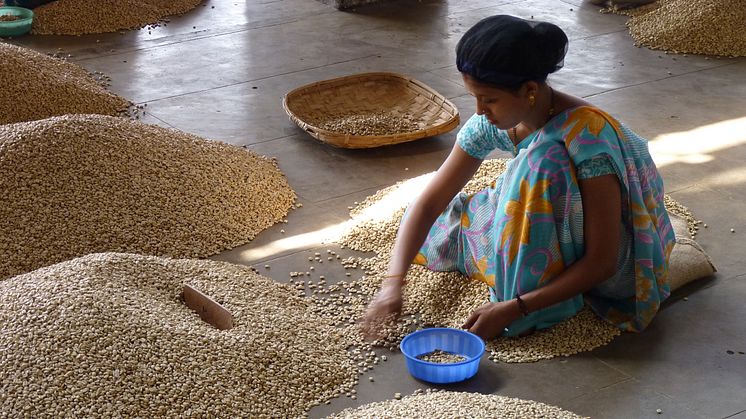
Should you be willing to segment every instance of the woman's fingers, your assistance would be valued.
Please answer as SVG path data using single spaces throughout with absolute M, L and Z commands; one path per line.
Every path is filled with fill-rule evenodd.
M 402 309 L 401 291 L 393 288 L 384 288 L 377 294 L 369 305 L 363 318 L 361 327 L 364 337 L 368 340 L 373 340 L 383 338 L 385 333 L 384 330 L 387 324 L 393 323 L 400 314 Z
M 478 319 L 485 309 L 490 307 L 491 303 L 486 303 L 481 306 L 475 310 L 467 320 L 462 326 L 462 328 L 467 329 L 471 328 Z
M 484 339 L 490 338 L 488 329 L 489 329 L 488 321 L 488 316 L 479 316 L 479 317 L 472 327 L 468 329 L 468 331 Z
M 383 323 L 388 315 L 386 312 L 387 310 L 384 304 L 380 301 L 374 300 L 367 309 L 365 316 L 363 320 L 362 329 L 365 340 L 375 340 L 381 338 L 381 323 Z
M 480 311 L 476 309 L 470 316 L 467 320 L 462 326 L 463 329 L 470 329 L 478 319 L 480 316 Z
M 366 318 L 363 323 L 361 327 L 364 339 L 367 341 L 375 340 L 380 338 L 380 331 L 377 327 L 376 323 L 370 319 Z
M 365 323 L 362 327 L 363 336 L 366 341 L 371 341 L 376 340 L 381 338 L 380 332 L 374 323 Z

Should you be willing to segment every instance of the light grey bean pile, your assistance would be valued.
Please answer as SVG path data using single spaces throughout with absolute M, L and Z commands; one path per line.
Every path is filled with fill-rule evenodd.
M 0 124 L 37 120 L 59 115 L 80 113 L 91 114 L 118 115 L 127 111 L 131 102 L 108 91 L 85 70 L 77 65 L 24 48 L 0 42 Z
M 416 358 L 427 362 L 442 364 L 448 364 L 462 362 L 467 359 L 465 356 L 437 349 L 436 350 L 426 353 L 418 355 Z
M 420 125 L 413 116 L 407 115 L 402 116 L 396 113 L 388 112 L 371 112 L 367 113 L 354 113 L 335 116 L 330 116 L 326 119 L 314 122 L 318 127 L 326 130 L 353 135 L 391 135 L 416 131 L 420 129 Z
M 617 336 L 621 334 L 620 330 L 596 315 L 590 308 L 585 307 L 576 315 L 548 329 L 541 330 L 524 337 L 509 338 L 503 337 L 487 342 L 487 349 L 490 359 L 496 362 L 531 362 L 563 356 L 569 356 L 592 350 L 610 343 Z
M 275 162 L 242 148 L 159 127 L 121 118 L 96 115 L 68 115 L 34 122 L 0 125 L 0 279 L 89 253 L 112 251 L 179 257 L 205 257 L 248 242 L 264 229 L 283 219 L 295 201 L 295 195 Z
M 10 22 L 22 19 L 20 17 L 12 14 L 1 14 L 0 17 L 0 22 Z M 0 3 L 1 6 L 3 4 L 1 3 Z
M 352 249 L 377 253 L 372 257 L 345 260 L 346 265 L 364 268 L 366 276 L 337 287 L 331 294 L 318 299 L 319 311 L 341 323 L 357 320 L 362 316 L 368 303 L 380 287 L 381 277 L 385 274 L 396 235 L 408 200 L 413 198 L 412 194 L 401 194 L 401 199 L 366 215 L 366 210 L 397 195 L 397 190 L 405 186 L 404 182 L 377 192 L 352 210 L 353 224 L 338 241 L 343 245 Z M 398 323 L 384 327 L 387 337 L 376 344 L 394 349 L 404 336 L 413 330 L 425 326 L 459 327 L 475 309 L 488 301 L 488 289 L 483 283 L 467 279 L 457 272 L 434 272 L 418 265 L 413 265 L 407 277 L 408 284 L 404 287 L 404 316 Z M 590 309 L 584 309 L 577 315 L 549 329 L 536 332 L 526 337 L 514 338 L 500 337 L 488 342 L 487 349 L 492 360 L 506 362 L 530 362 L 589 351 L 609 343 L 621 333 L 617 328 L 595 315 Z M 472 181 L 463 189 L 467 192 L 475 192 L 492 183 L 505 168 L 506 160 L 489 160 L 484 162 Z M 672 214 L 685 215 L 691 231 L 695 231 L 698 222 L 685 207 L 667 196 L 666 204 Z
M 746 37 L 743 33 L 743 26 L 746 19 L 746 9 L 742 0 L 659 0 L 652 5 L 624 12 L 631 17 L 627 23 L 630 33 L 636 44 L 654 49 L 683 53 L 702 54 L 732 57 L 746 56 Z
M 311 301 L 294 295 L 291 288 L 251 272 L 251 268 L 214 261 L 169 259 L 128 254 L 94 254 L 53 265 L 0 282 L 0 417 L 237 417 L 258 418 L 303 417 L 311 407 L 352 390 L 359 376 L 349 356 L 345 336 L 313 313 Z M 179 295 L 184 283 L 195 286 L 225 306 L 234 315 L 234 328 L 223 331 L 213 328 L 181 302 Z
M 680 217 L 686 221 L 687 227 L 691 239 L 695 239 L 702 221 L 697 219 L 688 207 L 676 201 L 670 195 L 664 195 L 664 204 L 670 215 L 675 215 Z
M 328 419 L 419 419 L 423 418 L 434 419 L 474 418 L 517 419 L 535 418 L 558 419 L 578 419 L 582 417 L 557 407 L 533 401 L 494 395 L 488 395 L 475 393 L 440 391 L 417 392 L 400 400 L 390 400 L 369 404 L 356 408 L 350 408 L 328 417 Z
M 95 6 L 88 0 L 59 0 L 36 8 L 32 31 L 34 34 L 51 35 L 75 35 L 114 32 L 121 30 L 137 29 L 149 25 L 157 25 L 167 16 L 183 14 L 198 6 L 203 0 L 96 0 Z

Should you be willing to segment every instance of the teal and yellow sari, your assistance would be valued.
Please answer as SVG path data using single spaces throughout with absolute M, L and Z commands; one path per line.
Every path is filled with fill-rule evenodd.
M 669 293 L 667 282 L 668 260 L 675 238 L 664 203 L 663 182 L 649 154 L 646 141 L 604 112 L 593 107 L 584 106 L 566 110 L 553 117 L 543 128 L 534 132 L 515 146 L 504 131 L 493 126 L 483 116 L 473 115 L 458 133 L 457 144 L 470 155 L 483 160 L 494 149 L 509 151 L 515 156 L 491 186 L 476 193 L 457 195 L 434 224 L 414 262 L 438 271 L 459 271 L 470 278 L 484 281 L 490 288 L 490 299 L 495 302 L 510 300 L 550 282 L 584 254 L 583 209 L 578 180 L 609 174 L 618 176 L 622 192 L 622 224 L 608 228 L 620 228 L 621 236 L 616 274 L 586 293 L 529 314 L 511 324 L 504 335 L 514 336 L 533 328 L 547 328 L 575 314 L 587 302 L 597 314 L 626 331 L 641 331 L 648 325 Z

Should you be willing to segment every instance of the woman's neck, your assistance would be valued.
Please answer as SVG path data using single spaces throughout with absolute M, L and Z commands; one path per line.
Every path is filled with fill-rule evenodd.
M 531 109 L 528 115 L 521 123 L 529 132 L 533 132 L 541 128 L 557 113 L 556 108 L 556 100 L 555 95 L 551 87 L 546 84 L 541 84 L 535 98 L 535 104 Z

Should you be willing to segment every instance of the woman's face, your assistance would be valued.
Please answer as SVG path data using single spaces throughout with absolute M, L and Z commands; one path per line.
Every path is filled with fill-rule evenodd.
M 509 91 L 486 85 L 475 80 L 470 76 L 463 74 L 463 78 L 467 91 L 476 98 L 477 104 L 477 114 L 484 115 L 491 124 L 501 129 L 506 130 L 515 126 L 521 122 L 529 109 L 527 89 L 525 85 L 516 92 Z

